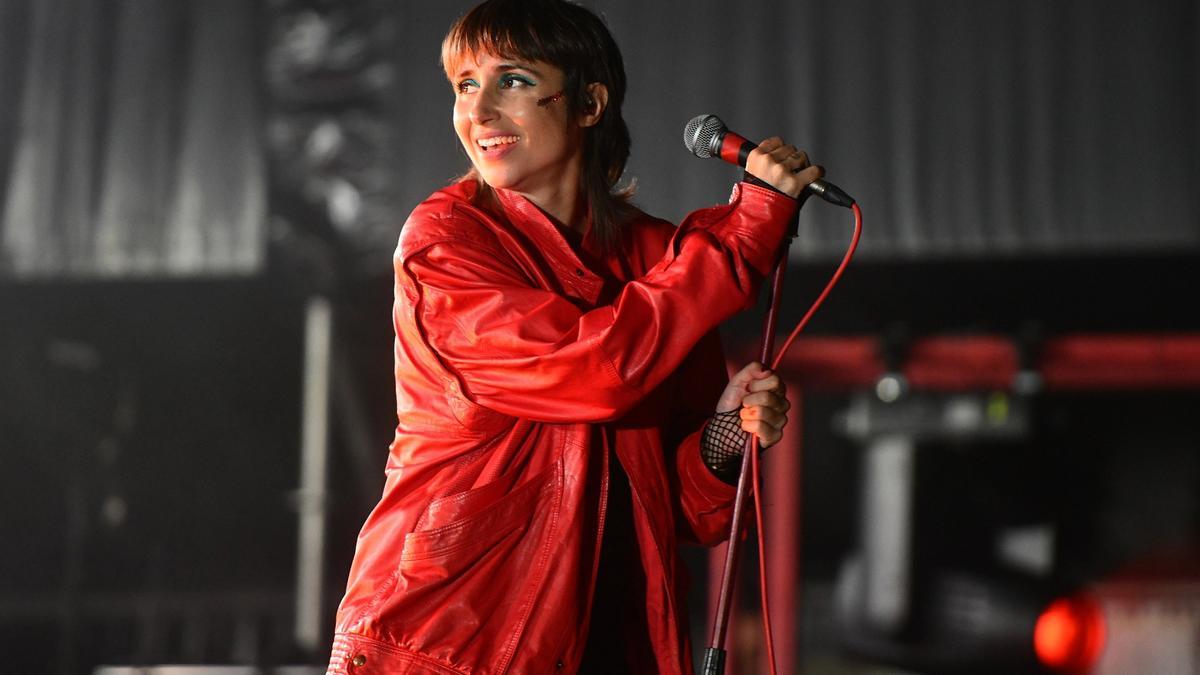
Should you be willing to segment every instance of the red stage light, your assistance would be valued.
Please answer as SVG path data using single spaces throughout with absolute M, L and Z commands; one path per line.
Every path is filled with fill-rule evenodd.
M 1039 661 L 1047 667 L 1064 672 L 1076 673 L 1087 672 L 1097 661 L 1105 642 L 1105 627 L 1102 613 L 1096 602 L 1083 598 L 1063 599 L 1054 600 L 1037 619 L 1034 634 L 1034 647 Z

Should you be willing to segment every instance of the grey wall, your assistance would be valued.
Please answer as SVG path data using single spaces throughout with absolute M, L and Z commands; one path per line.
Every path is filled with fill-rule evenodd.
M 847 0 L 664 1 L 590 0 L 609 22 L 626 56 L 632 86 L 625 110 L 635 139 L 628 175 L 640 181 L 639 203 L 652 212 L 678 221 L 689 210 L 723 200 L 736 171 L 686 155 L 680 141 L 683 123 L 700 112 L 714 112 L 750 138 L 780 134 L 804 148 L 862 203 L 867 223 L 863 257 L 914 259 L 1197 250 L 1200 245 L 1198 94 L 1200 90 L 1200 11 L 1192 0 L 1153 0 L 1136 6 L 1096 0 Z M 353 141 L 339 146 L 341 177 L 326 156 L 311 158 L 323 177 L 297 190 L 327 210 L 337 233 L 367 256 L 360 265 L 385 270 L 399 225 L 413 205 L 467 166 L 450 129 L 451 93 L 438 67 L 438 45 L 451 21 L 474 2 L 363 2 L 331 5 L 283 0 L 254 9 L 244 3 L 182 5 L 168 12 L 156 4 L 10 0 L 0 6 L 0 99 L 11 102 L 0 115 L 0 275 L 225 274 L 261 270 L 268 235 L 262 150 L 265 136 L 274 145 L 276 178 L 297 171 L 291 148 L 323 146 L 303 131 L 335 118 Z M 846 242 L 846 215 L 814 203 L 803 218 L 797 257 L 832 256 Z M 275 46 L 291 42 L 295 67 L 318 52 L 327 61 L 302 74 L 319 88 L 308 109 L 262 82 L 279 82 Z M 304 119 L 295 129 L 259 117 L 261 104 Z M 373 103 L 349 112 L 367 89 Z
M 1200 242 L 1200 147 L 1197 136 L 1197 98 L 1200 91 L 1200 12 L 1191 0 L 1156 0 L 1136 6 L 1088 0 L 954 2 L 950 0 L 754 1 L 631 2 L 597 0 L 588 4 L 605 15 L 624 53 L 632 85 L 625 112 L 635 139 L 629 173 L 640 181 L 639 202 L 648 210 L 676 220 L 691 209 L 725 199 L 734 171 L 689 157 L 680 142 L 683 123 L 700 112 L 714 112 L 750 138 L 779 134 L 810 150 L 832 179 L 858 198 L 867 217 L 862 255 L 893 258 L 964 257 L 1128 251 L 1196 250 Z M 396 110 L 404 141 L 396 156 L 403 179 L 401 203 L 410 205 L 466 166 L 450 128 L 451 94 L 437 68 L 438 44 L 453 16 L 474 3 L 408 3 L 398 16 Z M 802 219 L 802 239 L 793 249 L 800 256 L 834 254 L 844 246 L 847 230 L 844 214 L 814 203 Z

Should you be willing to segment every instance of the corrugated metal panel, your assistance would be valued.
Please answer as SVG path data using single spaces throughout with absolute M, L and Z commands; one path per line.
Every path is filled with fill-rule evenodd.
M 0 274 L 20 278 L 71 276 L 160 276 L 248 274 L 258 270 L 265 256 L 266 187 L 259 112 L 256 5 L 235 0 L 181 4 L 137 0 L 113 4 L 94 0 L 51 0 L 25 3 L 27 21 L 0 24 L 0 43 L 16 39 L 25 45 L 22 77 L 0 77 L 0 98 L 16 102 L 16 112 L 0 130 L 0 162 L 6 189 L 0 190 Z

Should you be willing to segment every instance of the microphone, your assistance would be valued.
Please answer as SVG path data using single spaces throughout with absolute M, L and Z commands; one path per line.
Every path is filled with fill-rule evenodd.
M 684 145 L 694 155 L 701 158 L 716 157 L 725 161 L 745 168 L 748 155 L 758 144 L 750 141 L 728 129 L 719 117 L 709 114 L 703 114 L 695 117 L 686 124 L 684 132 Z M 849 208 L 854 205 L 855 200 L 835 185 L 819 179 L 807 186 L 806 190 L 821 197 L 832 204 Z

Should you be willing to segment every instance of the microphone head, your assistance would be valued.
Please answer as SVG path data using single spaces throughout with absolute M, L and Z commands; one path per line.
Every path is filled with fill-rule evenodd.
M 709 114 L 703 114 L 695 117 L 686 124 L 684 132 L 684 145 L 694 155 L 701 158 L 710 158 L 718 155 L 720 138 L 727 129 L 725 125 L 717 116 Z

